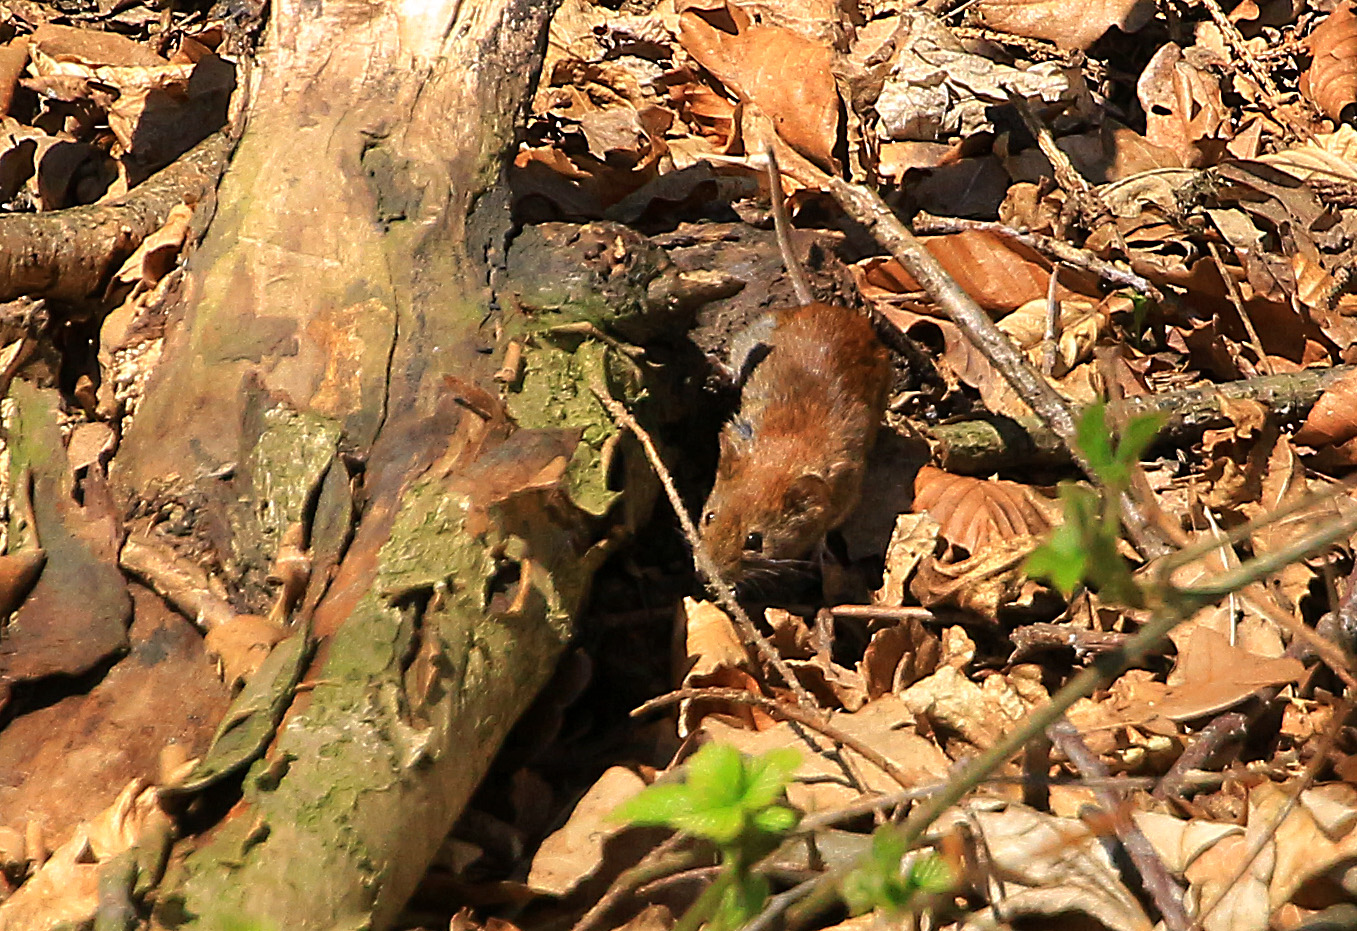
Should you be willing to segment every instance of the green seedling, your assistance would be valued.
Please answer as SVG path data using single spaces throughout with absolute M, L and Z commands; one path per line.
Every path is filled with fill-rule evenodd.
M 1122 526 L 1120 497 L 1129 487 L 1140 458 L 1166 420 L 1159 412 L 1132 417 L 1115 443 L 1106 423 L 1106 405 L 1100 402 L 1087 408 L 1078 424 L 1076 441 L 1100 486 L 1097 491 L 1071 483 L 1062 483 L 1060 493 L 1065 521 L 1029 556 L 1025 568 L 1029 576 L 1046 579 L 1068 599 L 1080 585 L 1088 585 L 1110 600 L 1134 607 L 1144 606 L 1144 593 L 1118 549 Z
M 943 858 L 933 853 L 920 857 L 905 867 L 906 841 L 898 827 L 886 824 L 874 832 L 871 853 L 841 880 L 840 894 L 854 916 L 877 909 L 892 918 L 919 906 L 918 896 L 945 893 L 955 885 L 951 869 Z
M 619 807 L 612 816 L 634 825 L 669 827 L 709 841 L 719 849 L 723 871 L 676 926 L 675 931 L 690 931 L 705 922 L 709 931 L 732 931 L 751 920 L 762 908 L 770 892 L 767 879 L 751 870 L 754 864 L 772 851 L 799 822 L 800 813 L 785 803 L 785 790 L 800 762 L 800 754 L 788 748 L 774 750 L 757 757 L 746 757 L 727 744 L 706 744 L 687 762 L 684 781 L 650 786 Z

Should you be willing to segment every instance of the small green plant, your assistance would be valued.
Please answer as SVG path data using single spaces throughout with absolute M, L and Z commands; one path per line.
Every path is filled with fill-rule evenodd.
M 929 854 L 918 858 L 905 869 L 904 862 L 907 852 L 906 841 L 898 827 L 885 824 L 874 832 L 870 854 L 842 879 L 839 893 L 854 916 L 877 909 L 892 918 L 918 906 L 917 897 L 921 894 L 937 894 L 949 891 L 955 882 L 951 869 L 943 858 L 935 854 Z
M 1068 599 L 1081 584 L 1089 584 L 1110 600 L 1134 607 L 1143 606 L 1144 594 L 1118 550 L 1122 526 L 1121 495 L 1130 488 L 1134 468 L 1164 422 L 1164 415 L 1152 412 L 1131 418 L 1115 444 L 1107 425 L 1105 404 L 1101 402 L 1088 407 L 1079 420 L 1076 441 L 1102 488 L 1097 491 L 1072 483 L 1062 483 L 1060 491 L 1065 521 L 1029 556 L 1025 568 L 1030 577 L 1045 578 Z
M 734 931 L 759 913 L 771 892 L 766 878 L 751 871 L 754 864 L 772 851 L 799 822 L 800 813 L 785 803 L 785 790 L 800 762 L 800 755 L 791 748 L 775 749 L 757 757 L 746 757 L 731 746 L 713 743 L 702 747 L 687 763 L 683 782 L 651 785 L 620 806 L 612 816 L 635 825 L 669 827 L 711 841 L 718 849 L 723 867 L 720 875 L 676 925 L 675 931 L 686 931 L 706 922 L 709 931 Z

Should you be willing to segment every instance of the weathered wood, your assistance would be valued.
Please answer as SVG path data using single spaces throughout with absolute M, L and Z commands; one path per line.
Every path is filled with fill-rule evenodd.
M 195 517 L 191 537 L 258 611 L 270 591 L 263 573 L 286 530 L 304 526 L 315 568 L 301 615 L 318 644 L 308 690 L 296 696 L 269 752 L 245 777 L 243 803 L 204 839 L 183 844 L 157 900 L 158 922 L 187 927 L 387 927 L 412 890 L 515 719 L 549 676 L 602 552 L 603 515 L 615 496 L 605 483 L 616 431 L 586 386 L 597 374 L 625 398 L 637 395 L 639 368 L 587 333 L 554 340 L 526 320 L 497 318 L 489 310 L 487 256 L 500 250 L 509 224 L 498 184 L 552 4 L 523 0 L 294 2 L 275 4 L 251 120 L 219 192 L 219 212 L 186 277 L 185 314 L 168 333 L 164 358 L 115 463 L 116 488 L 145 512 L 166 501 L 185 505 Z M 524 381 L 504 399 L 490 379 L 504 335 L 530 335 Z M 272 705 L 258 696 L 231 712 L 252 723 Z
M 1264 405 L 1281 424 L 1302 422 L 1325 389 L 1355 368 L 1347 365 L 1324 369 L 1309 369 L 1293 373 L 1261 377 L 1172 392 L 1128 398 L 1121 407 L 1127 416 L 1156 410 L 1169 416 L 1160 434 L 1160 443 L 1192 442 L 1208 429 L 1227 427 L 1231 422 L 1223 405 L 1230 400 L 1253 400 Z M 1066 449 L 1055 434 L 1035 418 L 991 418 L 956 422 L 930 427 L 926 432 L 941 468 L 961 474 L 985 474 L 1036 465 L 1066 465 L 1071 463 Z

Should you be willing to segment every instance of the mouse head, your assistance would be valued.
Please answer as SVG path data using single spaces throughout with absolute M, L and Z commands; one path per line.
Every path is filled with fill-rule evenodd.
M 700 533 L 709 553 L 727 580 L 733 583 L 777 574 L 802 567 L 802 562 L 830 528 L 832 506 L 830 482 L 818 475 L 799 471 L 784 463 L 754 467 L 745 456 L 728 456 L 724 435 L 721 461 L 715 485 L 705 505 L 700 522 Z

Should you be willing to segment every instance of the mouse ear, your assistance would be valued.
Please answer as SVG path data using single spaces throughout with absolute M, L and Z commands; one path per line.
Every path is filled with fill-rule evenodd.
M 794 480 L 785 493 L 783 501 L 785 511 L 791 514 L 806 515 L 827 510 L 830 502 L 830 487 L 824 478 L 814 474 L 805 474 Z

